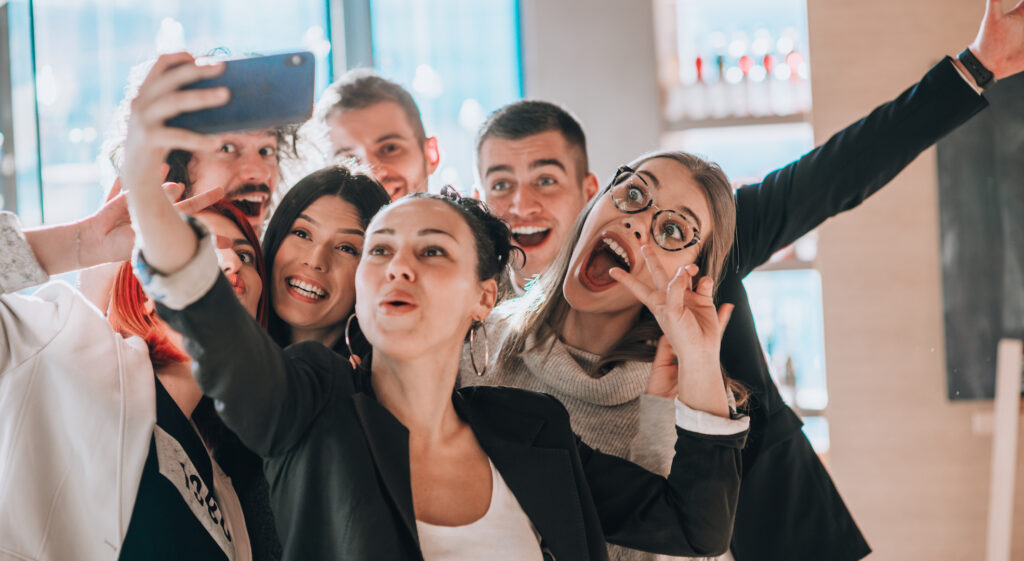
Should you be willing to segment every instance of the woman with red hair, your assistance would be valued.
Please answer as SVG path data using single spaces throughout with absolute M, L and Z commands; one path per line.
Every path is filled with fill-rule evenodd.
M 191 361 L 178 334 L 157 317 L 154 303 L 146 297 L 127 262 L 120 267 L 112 291 L 108 319 L 66 282 L 49 282 L 31 296 L 14 293 L 61 273 L 108 262 L 127 261 L 134 240 L 122 194 L 79 223 L 22 231 L 14 214 L 0 212 L 0 505 L 0 557 L 37 560 L 90 559 L 219 559 L 245 561 L 261 556 L 246 524 L 255 519 L 262 532 L 270 518 L 266 498 L 251 498 L 266 487 L 258 461 L 224 426 L 191 376 Z M 266 326 L 263 264 L 257 237 L 243 216 L 230 205 L 217 205 L 196 215 L 210 232 L 220 266 L 246 310 Z M 223 194 L 211 191 L 179 204 L 179 210 L 196 212 Z M 188 287 L 188 270 L 173 280 Z

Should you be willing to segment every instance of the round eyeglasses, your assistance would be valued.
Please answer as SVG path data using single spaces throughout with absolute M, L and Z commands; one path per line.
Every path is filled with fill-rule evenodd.
M 617 209 L 626 214 L 637 214 L 652 207 L 656 210 L 651 223 L 651 236 L 657 245 L 667 251 L 679 251 L 697 244 L 702 240 L 698 229 L 687 217 L 673 210 L 661 209 L 653 203 L 650 187 L 645 178 L 628 166 L 620 166 L 612 181 L 610 196 Z

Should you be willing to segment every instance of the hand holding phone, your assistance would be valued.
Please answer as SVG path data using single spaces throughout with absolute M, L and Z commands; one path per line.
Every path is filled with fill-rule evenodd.
M 222 106 L 181 114 L 166 121 L 166 126 L 183 128 L 206 134 L 271 128 L 304 122 L 312 116 L 315 78 L 315 60 L 311 52 L 295 52 L 273 55 L 226 60 L 224 72 L 217 77 L 198 81 L 184 86 L 182 90 L 227 87 L 230 91 L 230 101 Z

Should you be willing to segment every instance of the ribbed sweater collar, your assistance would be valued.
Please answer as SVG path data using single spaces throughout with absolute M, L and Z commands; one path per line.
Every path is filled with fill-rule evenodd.
M 521 355 L 524 364 L 531 374 L 558 393 L 565 394 L 596 405 L 607 406 L 619 405 L 636 399 L 644 393 L 651 371 L 650 363 L 635 361 L 621 363 L 600 378 L 590 377 L 579 361 L 588 365 L 596 363 L 600 357 L 582 350 L 569 347 L 554 337 L 538 345 L 532 336 L 525 345 L 528 350 Z

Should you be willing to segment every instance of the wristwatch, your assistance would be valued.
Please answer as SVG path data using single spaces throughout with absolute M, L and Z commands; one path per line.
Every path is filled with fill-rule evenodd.
M 995 83 L 995 79 L 993 73 L 982 64 L 968 48 L 958 55 L 958 59 L 973 78 L 978 86 L 983 89 Z

